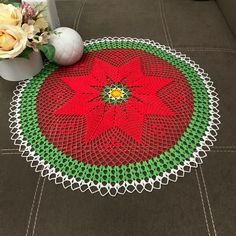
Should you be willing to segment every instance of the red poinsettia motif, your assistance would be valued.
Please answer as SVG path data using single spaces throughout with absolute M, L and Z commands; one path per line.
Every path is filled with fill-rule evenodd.
M 144 123 L 146 115 L 171 116 L 175 116 L 175 113 L 159 98 L 158 93 L 159 91 L 173 82 L 173 80 L 168 78 L 149 76 L 144 75 L 142 71 L 140 58 L 134 59 L 134 60 L 119 67 L 116 67 L 100 59 L 96 58 L 89 75 L 85 76 L 62 77 L 63 82 L 69 86 L 75 92 L 75 96 L 54 113 L 58 115 L 64 114 L 71 115 L 83 115 L 86 119 L 86 130 L 85 141 L 88 142 L 96 138 L 110 129 L 116 127 L 127 133 L 131 138 L 140 143 L 142 138 L 143 123 Z M 107 102 L 104 101 L 104 88 L 112 84 L 121 85 L 121 88 L 115 89 L 114 94 L 114 99 L 116 99 L 123 87 L 128 88 L 130 95 L 125 101 L 116 104 Z

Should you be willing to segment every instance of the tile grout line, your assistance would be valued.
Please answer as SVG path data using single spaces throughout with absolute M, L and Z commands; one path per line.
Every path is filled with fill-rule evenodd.
M 213 146 L 213 148 L 227 148 L 225 149 L 230 148 L 236 148 L 236 146 L 233 145 L 229 146 L 231 145 L 227 146 L 219 146 L 215 145 L 217 146 Z
M 29 216 L 28 221 L 26 232 L 26 235 L 24 236 L 28 236 L 29 228 L 30 228 L 31 218 L 32 216 L 35 203 L 36 197 L 38 190 L 39 185 L 41 177 L 40 173 L 38 179 L 37 184 L 35 190 L 35 191 L 32 204 L 31 207 Z
M 233 54 L 236 53 L 236 50 L 224 48 L 209 48 L 205 47 L 207 48 L 193 47 L 192 48 L 186 47 L 177 47 L 174 49 L 182 51 L 197 52 L 218 52 L 233 53 Z
M 203 211 L 206 225 L 207 229 L 208 235 L 211 236 L 211 235 L 208 222 L 205 206 L 203 197 L 202 192 L 202 191 L 198 175 L 197 171 L 195 168 L 195 172 L 198 185 L 200 195 L 202 204 Z M 163 30 L 165 31 L 165 27 L 167 28 L 168 26 L 167 27 L 167 23 L 166 21 L 166 25 L 165 25 L 163 20 L 164 16 L 162 14 L 163 9 L 161 8 L 162 4 L 162 2 L 164 6 L 164 3 L 160 0 L 160 10 L 162 21 Z M 173 41 L 172 41 L 170 33 L 169 32 L 170 41 L 171 45 L 169 46 L 173 47 Z M 166 37 L 166 40 L 168 44 L 168 37 Z
M 43 191 L 44 190 L 45 180 L 47 178 L 44 178 L 43 181 L 40 193 L 38 204 L 35 216 L 34 223 L 33 227 L 32 236 L 34 236 L 36 226 L 38 217 L 39 209 L 41 203 Z M 76 31 L 80 20 L 81 15 L 83 11 L 84 6 L 86 2 L 86 0 L 84 0 L 83 3 L 82 8 L 81 6 L 80 11 L 78 15 L 78 19 L 77 17 L 75 23 L 74 27 L 75 25 L 76 29 L 75 27 Z
M 203 210 L 208 232 L 209 236 L 210 234 L 211 236 L 210 231 L 207 217 L 206 212 L 204 201 L 202 193 L 202 189 L 199 179 L 199 177 L 196 169 L 195 171 L 197 180 L 200 194 L 202 203 Z M 170 43 L 170 45 L 173 49 L 173 43 L 169 30 L 166 17 L 165 12 L 165 8 L 164 8 L 165 6 L 163 1 L 161 0 L 163 7 L 163 16 L 165 23 L 166 29 L 169 37 Z M 206 186 L 204 184 L 205 189 L 205 193 L 207 200 L 208 207 L 210 210 L 210 205 L 209 198 L 207 196 Z M 212 219 L 211 217 L 212 222 L 215 235 L 216 235 L 215 227 L 213 219 L 212 214 L 211 215 Z
M 218 153 L 216 152 L 221 153 L 236 153 L 236 150 L 212 150 L 209 152 L 213 152 Z
M 81 16 L 83 12 L 85 4 L 86 4 L 86 0 L 83 0 L 83 2 L 81 8 L 81 9 L 76 20 L 75 29 L 76 30 L 78 30 L 78 28 Z
M 15 152 L 11 153 L 2 153 L 2 155 L 21 155 L 23 153 L 19 152 Z
M 196 169 L 195 168 L 195 173 L 197 181 L 199 191 L 202 205 L 203 209 L 204 216 L 207 229 L 208 235 L 211 236 L 209 228 L 208 220 L 207 218 L 205 206 L 204 202 L 201 188 L 199 179 L 198 174 Z
M 39 209 L 41 203 L 43 191 L 44 190 L 44 186 L 46 178 L 43 178 L 43 181 L 40 193 L 38 204 L 35 216 L 34 223 L 33 227 L 32 236 L 34 236 L 36 225 L 38 217 Z
M 15 149 L 11 148 L 3 148 L 1 149 L 2 151 L 7 150 L 18 150 L 20 149 L 14 148 Z
M 73 29 L 76 30 L 76 29 L 78 18 L 83 7 L 83 4 L 84 0 L 81 1 L 83 1 L 78 10 L 78 13 L 75 18 L 73 24 Z
M 173 43 L 170 33 L 169 28 L 167 22 L 166 14 L 165 9 L 165 5 L 163 0 L 161 0 L 162 5 L 162 9 L 164 22 L 166 29 L 167 34 L 169 39 L 171 49 L 172 47 L 173 49 Z
M 162 0 L 159 0 L 159 7 L 161 19 L 162 27 L 164 32 L 165 38 L 166 41 L 168 45 L 170 44 L 169 41 L 166 30 L 164 23 L 163 15 L 162 8 Z
M 206 183 L 202 169 L 201 165 L 200 167 L 201 177 L 202 177 L 204 188 L 207 201 L 209 210 L 212 223 L 213 228 L 215 235 L 216 236 L 217 236 L 217 234 L 214 220 L 212 210 L 210 203 L 210 202 L 207 189 Z

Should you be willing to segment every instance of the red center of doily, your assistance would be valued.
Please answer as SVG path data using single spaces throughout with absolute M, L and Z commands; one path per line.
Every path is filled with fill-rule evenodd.
M 109 49 L 85 54 L 80 63 L 70 67 L 63 67 L 52 73 L 44 82 L 38 94 L 37 109 L 39 124 L 42 132 L 51 143 L 65 154 L 85 163 L 101 165 L 118 165 L 147 160 L 167 150 L 177 142 L 187 127 L 193 110 L 193 99 L 191 89 L 186 79 L 178 69 L 161 59 L 143 51 L 127 49 Z M 121 91 L 125 93 L 124 87 L 131 93 L 124 102 L 116 104 L 107 102 L 103 96 L 107 86 L 112 88 L 112 84 L 116 86 L 106 96 L 113 96 L 113 99 L 121 99 Z
M 85 142 L 87 143 L 98 137 L 106 131 L 114 127 L 115 127 L 121 130 L 136 141 L 140 143 L 142 138 L 143 124 L 146 115 L 171 116 L 175 115 L 161 100 L 158 95 L 159 90 L 170 84 L 173 80 L 168 78 L 164 78 L 151 76 L 146 76 L 142 73 L 141 68 L 140 58 L 134 60 L 125 64 L 120 67 L 116 67 L 97 58 L 96 57 L 92 70 L 88 76 L 79 76 L 63 77 L 62 80 L 75 92 L 75 96 L 53 114 L 64 115 L 83 115 L 86 120 L 86 128 Z M 118 83 L 125 84 L 133 94 L 125 103 L 119 104 L 110 104 L 103 101 L 101 94 L 105 86 L 114 83 Z

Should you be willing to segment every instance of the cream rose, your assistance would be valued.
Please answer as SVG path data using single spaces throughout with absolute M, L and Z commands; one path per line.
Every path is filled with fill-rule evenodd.
M 44 29 L 48 28 L 49 24 L 48 26 L 48 23 L 45 18 L 42 17 L 42 18 L 37 19 L 35 23 L 35 26 L 39 28 L 40 29 L 46 30 Z
M 35 28 L 34 25 L 24 24 L 23 23 L 22 28 L 27 34 L 28 35 L 28 39 L 33 39 L 36 34 L 40 32 L 40 28 L 39 30 L 36 26 Z
M 26 48 L 27 42 L 27 33 L 22 30 L 21 27 L 17 26 L 9 25 L 0 25 L 0 58 L 13 58 L 17 56 L 21 53 L 22 53 L 25 48 Z
M 20 9 L 15 7 L 14 6 L 10 4 L 6 4 L 0 3 L 0 24 L 4 24 L 15 25 L 20 25 L 22 21 L 22 14 Z

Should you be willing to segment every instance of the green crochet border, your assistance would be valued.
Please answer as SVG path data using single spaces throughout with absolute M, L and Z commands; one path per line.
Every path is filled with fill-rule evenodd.
M 206 130 L 209 119 L 209 99 L 206 87 L 197 72 L 189 64 L 173 55 L 152 45 L 142 42 L 134 42 L 122 40 L 115 40 L 113 41 L 95 42 L 86 46 L 84 50 L 85 53 L 106 49 L 122 48 L 142 50 L 157 56 L 167 61 L 178 68 L 186 77 L 192 89 L 194 100 L 194 110 L 192 118 L 188 127 L 178 142 L 168 151 L 147 161 L 131 164 L 113 167 L 109 166 L 100 166 L 85 164 L 69 158 L 51 144 L 41 132 L 38 124 L 36 106 L 37 95 L 43 82 L 58 66 L 54 64 L 46 65 L 42 72 L 36 76 L 32 80 L 28 82 L 22 93 L 20 111 L 20 117 L 23 135 L 26 140 L 40 157 L 43 160 L 58 171 L 70 178 L 74 177 L 77 181 L 81 180 L 113 184 L 125 181 L 144 180 L 158 176 L 165 172 L 170 170 L 181 164 L 190 157 L 195 150 Z

